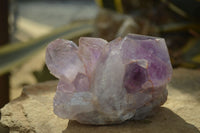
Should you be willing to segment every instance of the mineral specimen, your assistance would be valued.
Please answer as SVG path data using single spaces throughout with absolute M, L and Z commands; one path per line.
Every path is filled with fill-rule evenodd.
M 59 78 L 59 81 L 54 99 L 54 113 L 61 118 L 67 118 L 71 120 L 75 120 L 81 123 L 98 125 L 120 123 L 129 119 L 136 119 L 134 120 L 142 119 L 151 114 L 153 110 L 163 104 L 167 98 L 167 94 L 166 85 L 170 80 L 172 73 L 172 68 L 167 48 L 164 39 L 155 37 L 132 34 L 128 34 L 125 38 L 118 38 L 110 42 L 99 38 L 81 37 L 79 40 L 79 47 L 71 41 L 60 39 L 55 40 L 48 45 L 46 53 L 46 64 L 52 74 Z

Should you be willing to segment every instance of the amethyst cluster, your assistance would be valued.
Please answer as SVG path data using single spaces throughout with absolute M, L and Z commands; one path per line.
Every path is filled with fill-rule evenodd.
M 164 39 L 155 37 L 132 34 L 128 34 L 125 38 L 118 38 L 110 42 L 99 38 L 83 37 L 79 38 L 79 47 L 71 41 L 60 39 L 55 40 L 48 45 L 46 53 L 46 64 L 51 73 L 59 79 L 56 94 L 54 98 L 54 111 L 56 115 L 62 118 L 66 118 L 71 120 L 75 120 L 81 123 L 98 125 L 103 124 L 109 124 L 120 123 L 129 119 L 136 119 L 134 120 L 142 119 L 149 115 L 157 107 L 163 104 L 167 98 L 167 93 L 166 86 L 170 79 L 172 74 L 172 68 L 167 48 Z

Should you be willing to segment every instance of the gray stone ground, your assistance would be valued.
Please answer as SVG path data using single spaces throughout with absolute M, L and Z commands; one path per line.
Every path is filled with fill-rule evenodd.
M 34 30 L 38 30 L 38 34 L 43 33 L 43 30 L 47 29 L 45 27 L 54 28 L 60 27 L 67 24 L 72 21 L 76 20 L 80 20 L 84 19 L 93 18 L 97 15 L 98 8 L 95 4 L 94 0 L 69 0 L 63 1 L 59 0 L 57 1 L 34 1 L 12 2 L 10 8 L 10 18 L 9 18 L 11 26 L 11 32 L 12 40 L 15 41 L 25 41 L 36 36 L 37 37 L 38 37 L 34 31 Z M 21 18 L 28 20 L 28 24 L 27 21 L 21 21 Z M 34 26 L 36 24 L 38 27 Z M 25 31 L 24 29 L 25 26 Z M 21 36 L 23 37 L 18 37 Z
M 85 19 L 95 17 L 95 16 L 97 12 L 97 8 L 94 2 L 95 1 L 79 0 L 69 0 L 71 1 L 55 2 L 57 1 L 50 2 L 46 1 L 48 2 L 23 2 L 19 3 L 19 16 L 32 20 L 41 24 L 42 24 L 53 27 L 59 27 L 68 23 L 71 21 L 79 19 Z

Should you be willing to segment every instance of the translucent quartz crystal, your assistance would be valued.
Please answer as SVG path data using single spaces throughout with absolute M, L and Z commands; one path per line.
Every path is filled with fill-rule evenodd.
M 125 38 L 118 38 L 110 42 L 99 38 L 83 37 L 79 38 L 79 47 L 71 41 L 60 39 L 55 40 L 48 45 L 46 53 L 46 63 L 51 73 L 59 79 L 56 94 L 54 98 L 54 111 L 57 116 L 65 119 L 75 120 L 81 123 L 98 125 L 120 123 L 129 119 L 136 119 L 134 120 L 142 119 L 152 113 L 155 108 L 163 104 L 167 98 L 167 94 L 166 85 L 170 80 L 172 73 L 172 68 L 167 48 L 164 39 L 155 37 L 132 34 L 128 34 Z

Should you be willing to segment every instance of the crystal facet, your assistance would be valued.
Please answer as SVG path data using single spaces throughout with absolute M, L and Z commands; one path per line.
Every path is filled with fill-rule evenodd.
M 58 39 L 50 43 L 47 48 L 46 55 L 46 64 L 52 74 L 56 76 L 60 80 L 58 84 L 56 94 L 54 98 L 54 113 L 60 117 L 78 121 L 78 122 L 88 124 L 94 124 L 98 125 L 103 124 L 109 124 L 120 123 L 129 119 L 142 119 L 152 113 L 155 108 L 163 104 L 167 98 L 166 84 L 170 81 L 172 73 L 172 68 L 167 48 L 164 39 L 155 37 L 132 34 L 128 34 L 125 38 L 118 38 L 110 42 L 99 38 L 81 37 L 79 40 L 79 47 L 71 41 Z

